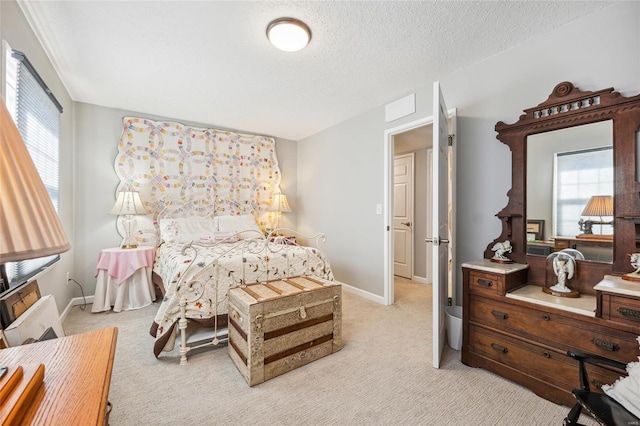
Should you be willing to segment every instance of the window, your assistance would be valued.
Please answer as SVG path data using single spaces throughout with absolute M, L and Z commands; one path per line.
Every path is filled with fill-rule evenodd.
M 555 169 L 556 182 L 555 207 L 555 217 L 557 236 L 574 236 L 580 233 L 578 222 L 581 217 L 582 212 L 590 197 L 594 195 L 613 195 L 613 146 L 556 154 Z M 614 229 L 609 225 L 604 225 L 601 234 L 612 234 Z
M 59 143 L 61 106 L 23 53 L 8 49 L 6 56 L 6 101 L 8 109 L 12 115 L 19 131 L 57 211 L 59 206 Z M 25 282 L 43 269 L 59 259 L 59 255 L 54 255 L 41 258 L 9 263 L 5 264 L 9 287 L 15 287 Z

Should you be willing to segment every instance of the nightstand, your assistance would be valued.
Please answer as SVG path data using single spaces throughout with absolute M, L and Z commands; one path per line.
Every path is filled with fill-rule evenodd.
M 99 255 L 98 262 L 95 275 L 97 279 L 92 312 L 110 311 L 112 307 L 114 312 L 136 309 L 150 305 L 155 299 L 155 289 L 151 277 L 155 254 L 155 248 L 142 246 L 133 249 L 111 248 L 102 250 Z

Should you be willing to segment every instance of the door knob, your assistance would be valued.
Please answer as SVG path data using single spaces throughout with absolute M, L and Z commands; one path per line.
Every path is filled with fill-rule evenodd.
M 411 226 L 411 223 L 409 222 L 401 222 L 401 225 L 410 226 Z
M 450 240 L 446 239 L 441 239 L 440 237 L 436 237 L 434 238 L 427 238 L 426 237 L 425 242 L 430 242 L 434 245 L 432 246 L 437 246 L 443 244 L 448 244 Z

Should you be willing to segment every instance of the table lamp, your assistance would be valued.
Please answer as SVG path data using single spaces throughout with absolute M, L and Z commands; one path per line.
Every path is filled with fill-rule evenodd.
M 613 216 L 613 197 L 610 195 L 598 195 L 596 196 L 592 196 L 588 201 L 581 215 L 582 216 L 600 217 L 600 221 L 586 220 L 586 221 L 581 218 L 579 221 L 580 230 L 585 232 L 580 236 L 593 235 L 592 226 L 595 224 L 600 224 L 602 233 L 602 225 L 612 225 L 614 221 L 603 221 L 602 216 Z
M 137 248 L 137 244 L 131 240 L 132 230 L 135 225 L 135 215 L 142 215 L 149 214 L 142 202 L 138 191 L 122 191 L 118 193 L 116 201 L 109 213 L 111 215 L 124 216 L 126 235 L 121 248 L 126 249 L 130 249 Z
M 272 204 L 267 210 L 271 212 L 276 212 L 276 224 L 275 229 L 279 229 L 279 223 L 280 217 L 283 212 L 290 212 L 292 211 L 289 205 L 286 195 L 278 192 L 273 195 Z

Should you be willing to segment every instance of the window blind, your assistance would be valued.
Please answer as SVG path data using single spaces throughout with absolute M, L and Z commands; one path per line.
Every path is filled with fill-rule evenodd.
M 26 57 L 21 52 L 13 51 L 12 57 L 17 61 L 14 86 L 15 90 L 15 119 L 17 127 L 31 156 L 56 210 L 59 211 L 59 145 L 61 106 Z M 5 264 L 9 287 L 15 287 L 25 282 L 43 269 L 59 259 L 59 254 L 40 258 Z M 7 72 L 7 78 L 12 73 Z
M 613 147 L 607 147 L 557 154 L 556 159 L 556 228 L 558 236 L 574 236 L 580 233 L 578 222 L 582 212 L 591 196 L 596 195 L 613 195 Z M 605 226 L 601 233 L 608 234 L 613 234 L 613 228 Z

